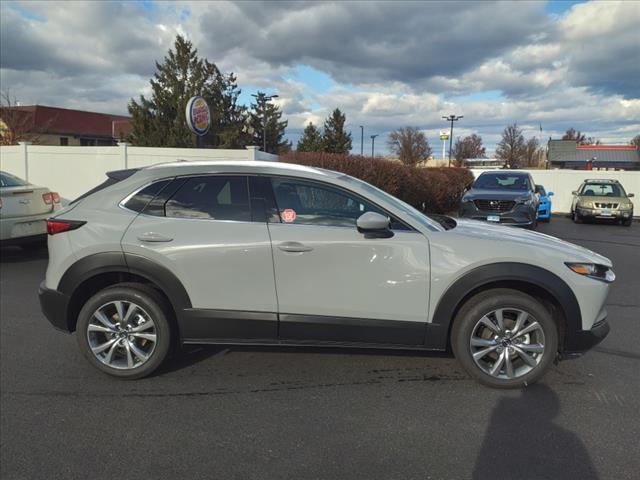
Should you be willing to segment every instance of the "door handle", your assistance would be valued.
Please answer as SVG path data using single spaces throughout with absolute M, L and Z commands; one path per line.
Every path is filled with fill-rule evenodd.
M 145 242 L 169 242 L 173 240 L 173 238 L 168 237 L 158 233 L 152 232 L 147 232 L 137 236 L 138 240 Z
M 313 250 L 313 247 L 307 246 L 301 243 L 297 242 L 289 241 L 291 242 L 284 242 L 279 244 L 278 247 L 281 250 L 285 252 L 293 252 L 291 253 L 300 252 L 308 252 Z

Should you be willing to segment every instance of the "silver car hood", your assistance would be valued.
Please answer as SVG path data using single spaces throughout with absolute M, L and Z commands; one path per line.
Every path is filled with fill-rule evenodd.
M 451 231 L 466 237 L 475 237 L 485 241 L 508 242 L 521 245 L 528 248 L 532 247 L 554 252 L 563 256 L 569 261 L 592 263 L 604 265 L 611 267 L 612 263 L 608 258 L 583 247 L 546 234 L 510 226 L 494 225 L 482 221 L 463 219 L 456 219 L 457 226 Z

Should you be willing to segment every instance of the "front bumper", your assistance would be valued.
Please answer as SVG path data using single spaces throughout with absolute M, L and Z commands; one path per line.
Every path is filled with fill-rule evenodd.
M 538 218 L 544 218 L 542 219 L 550 218 L 551 216 L 550 206 L 546 204 L 543 204 L 539 207 L 538 212 Z
M 537 213 L 533 206 L 529 206 L 524 204 L 516 204 L 510 211 L 502 212 L 484 211 L 478 209 L 473 201 L 461 203 L 459 210 L 459 216 L 470 219 L 488 221 L 488 223 L 492 223 L 517 226 L 530 226 L 534 223 Z M 489 217 L 497 217 L 498 221 L 493 222 L 488 220 Z
M 603 210 L 596 208 L 591 208 L 577 207 L 576 210 L 579 215 L 584 218 L 611 219 L 628 219 L 633 217 L 633 210 L 611 209 L 608 215 L 603 215 Z
M 69 298 L 65 295 L 55 290 L 49 289 L 46 287 L 44 282 L 41 282 L 39 289 L 38 294 L 42 312 L 52 325 L 57 329 L 69 333 L 71 330 L 68 323 L 68 310 Z
M 597 345 L 607 336 L 610 331 L 610 326 L 605 318 L 594 324 L 590 330 L 581 330 L 574 332 L 567 336 L 561 356 L 564 358 L 576 357 Z

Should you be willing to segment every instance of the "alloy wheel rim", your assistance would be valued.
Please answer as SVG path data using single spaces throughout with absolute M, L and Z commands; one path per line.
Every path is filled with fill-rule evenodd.
M 122 370 L 129 370 L 137 368 L 146 363 L 154 353 L 157 341 L 157 331 L 156 324 L 148 313 L 140 306 L 132 302 L 121 300 L 106 303 L 97 309 L 93 314 L 88 324 L 86 334 L 90 350 L 101 363 L 111 368 Z
M 522 377 L 534 369 L 541 361 L 545 352 L 545 338 L 543 328 L 533 315 L 519 308 L 500 308 L 483 315 L 476 323 L 472 330 L 470 338 L 470 350 L 475 364 L 485 373 L 495 378 L 503 380 L 512 380 Z

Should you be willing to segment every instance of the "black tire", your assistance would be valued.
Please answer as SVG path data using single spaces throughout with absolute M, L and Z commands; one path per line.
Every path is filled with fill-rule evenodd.
M 87 301 L 79 313 L 76 331 L 76 338 L 80 349 L 90 363 L 104 373 L 123 379 L 138 379 L 149 375 L 159 367 L 166 357 L 171 345 L 172 330 L 170 320 L 172 313 L 170 306 L 160 293 L 151 287 L 136 283 L 122 283 L 104 289 L 98 292 Z M 87 330 L 94 313 L 102 306 L 118 300 L 134 303 L 143 309 L 153 321 L 155 328 L 156 342 L 151 354 L 145 362 L 130 369 L 120 369 L 111 367 L 100 361 L 92 351 L 87 334 Z
M 583 222 L 583 218 L 582 217 L 575 209 L 572 213 L 572 218 L 573 222 L 578 224 Z
M 624 226 L 629 227 L 631 226 L 633 222 L 633 218 L 629 218 L 629 219 L 624 220 L 620 223 Z
M 483 384 L 495 388 L 518 388 L 532 384 L 541 378 L 555 359 L 558 351 L 558 328 L 549 311 L 537 300 L 530 296 L 519 291 L 508 289 L 493 289 L 479 293 L 466 302 L 459 311 L 454 321 L 451 337 L 451 346 L 456 357 L 468 374 Z M 480 319 L 494 311 L 503 308 L 507 309 L 511 308 L 520 310 L 528 313 L 530 318 L 538 322 L 544 335 L 544 350 L 540 355 L 538 363 L 527 372 L 514 378 L 498 378 L 483 370 L 473 359 L 472 348 L 470 344 L 472 335 L 477 327 L 477 323 Z M 514 357 L 522 366 L 526 365 L 521 359 Z M 503 371 L 499 368 L 498 373 Z
M 526 227 L 527 229 L 532 230 L 536 230 L 538 223 L 537 215 L 534 215 L 534 217 L 531 224 Z

